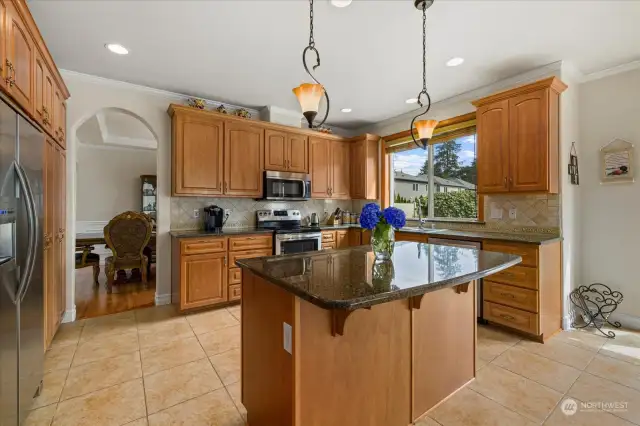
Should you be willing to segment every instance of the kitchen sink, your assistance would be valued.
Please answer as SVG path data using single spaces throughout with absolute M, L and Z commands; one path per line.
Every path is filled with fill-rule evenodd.
M 427 234 L 435 234 L 445 232 L 449 230 L 447 229 L 435 229 L 429 228 L 409 227 L 405 227 L 400 230 L 404 230 L 410 232 L 417 232 Z

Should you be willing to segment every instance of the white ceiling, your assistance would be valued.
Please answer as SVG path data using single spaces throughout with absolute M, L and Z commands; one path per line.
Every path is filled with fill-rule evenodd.
M 91 1 L 30 1 L 29 6 L 58 66 L 66 69 L 255 108 L 271 104 L 295 111 L 299 108 L 291 89 L 307 78 L 301 63 L 301 53 L 308 42 L 308 2 L 304 0 L 216 1 Z M 427 17 L 428 89 L 435 102 L 558 60 L 571 61 L 581 72 L 588 74 L 640 59 L 640 1 L 592 0 L 543 1 L 535 0 L 436 0 Z M 405 99 L 416 96 L 421 88 L 421 13 L 413 7 L 413 0 L 355 0 L 349 7 L 341 9 L 331 6 L 328 0 L 315 0 L 315 41 L 323 62 L 316 75 L 327 89 L 332 101 L 329 123 L 350 129 L 405 113 L 416 107 L 404 103 Z M 127 56 L 116 56 L 103 47 L 105 43 L 121 43 L 131 51 Z M 465 57 L 465 64 L 456 68 L 445 67 L 445 61 L 456 56 Z M 346 107 L 354 109 L 349 115 L 339 111 Z
M 98 112 L 98 113 L 87 120 L 78 128 L 77 136 L 81 144 L 87 145 L 118 148 L 130 148 L 157 149 L 157 142 L 153 134 L 143 122 L 129 114 L 113 108 L 108 108 Z

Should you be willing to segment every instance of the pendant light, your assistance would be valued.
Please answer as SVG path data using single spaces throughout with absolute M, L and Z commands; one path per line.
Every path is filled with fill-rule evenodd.
M 434 0 L 415 0 L 414 4 L 417 9 L 422 10 L 423 20 L 423 87 L 417 97 L 417 103 L 423 108 L 425 105 L 422 100 L 423 94 L 426 99 L 426 110 L 412 119 L 410 128 L 411 130 L 411 136 L 416 146 L 426 150 L 429 142 L 433 134 L 434 129 L 439 122 L 436 120 L 415 120 L 419 117 L 425 115 L 429 112 L 431 105 L 431 100 L 426 88 L 426 10 L 433 4 Z M 414 124 L 419 138 L 417 141 L 414 135 Z
M 292 90 L 299 102 L 304 116 L 307 120 L 310 128 L 317 128 L 323 125 L 328 117 L 330 103 L 328 95 L 322 84 L 315 78 L 309 70 L 306 61 L 306 55 L 308 51 L 314 52 L 316 56 L 316 65 L 313 66 L 313 71 L 320 66 L 320 56 L 318 50 L 315 48 L 313 19 L 314 15 L 313 8 L 313 0 L 310 0 L 310 27 L 309 44 L 304 50 L 302 55 L 303 65 L 305 70 L 315 83 L 303 83 Z M 318 126 L 313 126 L 313 121 L 318 113 L 320 101 L 323 96 L 326 98 L 326 111 L 323 119 Z

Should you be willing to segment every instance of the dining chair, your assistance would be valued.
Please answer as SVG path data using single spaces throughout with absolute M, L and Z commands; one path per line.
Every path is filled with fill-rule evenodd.
M 148 277 L 148 258 L 143 252 L 149 241 L 151 236 L 152 228 L 151 224 L 146 215 L 137 212 L 127 211 L 116 216 L 105 226 L 104 231 L 105 240 L 114 255 L 105 258 L 105 273 L 107 277 L 107 293 L 112 293 L 112 289 L 115 278 L 116 271 L 121 270 L 138 268 L 141 273 L 142 282 L 146 289 Z
M 100 260 L 100 256 L 96 253 L 92 253 L 95 247 L 91 246 L 84 246 L 82 247 L 77 247 L 75 255 L 75 269 L 80 269 L 91 266 L 93 267 L 95 285 L 99 287 Z

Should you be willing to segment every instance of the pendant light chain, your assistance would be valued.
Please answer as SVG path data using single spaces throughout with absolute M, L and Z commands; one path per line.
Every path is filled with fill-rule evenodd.
M 310 0 L 310 29 L 309 44 L 310 48 L 315 46 L 314 33 L 313 34 L 314 29 L 313 18 L 314 18 L 313 1 L 314 0 Z
M 426 94 L 427 89 L 426 88 L 426 3 L 423 3 L 423 9 L 422 7 L 423 15 L 423 89 Z

